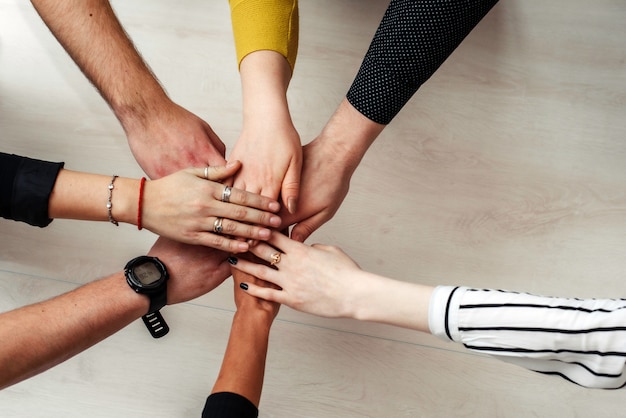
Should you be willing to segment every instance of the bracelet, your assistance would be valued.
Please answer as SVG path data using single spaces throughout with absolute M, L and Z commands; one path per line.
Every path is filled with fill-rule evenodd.
M 146 181 L 146 177 L 142 177 L 140 181 L 139 194 L 138 202 L 137 221 L 137 226 L 138 230 L 142 230 L 142 206 L 144 187 Z
M 107 207 L 108 217 L 109 221 L 116 226 L 119 226 L 119 223 L 113 218 L 112 213 L 112 196 L 114 187 L 114 183 L 116 179 L 118 176 L 117 175 L 113 175 L 110 183 L 108 187 L 109 192 L 108 197 L 108 201 L 106 207 Z

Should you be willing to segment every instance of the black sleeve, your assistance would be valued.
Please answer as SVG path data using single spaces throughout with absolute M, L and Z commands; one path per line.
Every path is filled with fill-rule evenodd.
M 419 88 L 444 62 L 471 31 L 498 1 L 496 0 L 392 0 L 387 9 L 361 65 L 360 69 L 347 95 L 348 101 L 362 114 L 377 123 L 388 124 L 396 115 Z
M 221 392 L 212 394 L 208 397 L 202 412 L 202 418 L 258 418 L 258 410 L 256 406 L 246 398 L 238 394 L 229 392 Z
M 48 162 L 10 154 L 0 153 L 0 216 L 5 218 L 28 223 L 34 226 L 45 227 L 53 220 L 48 217 L 48 201 L 58 174 L 64 163 Z

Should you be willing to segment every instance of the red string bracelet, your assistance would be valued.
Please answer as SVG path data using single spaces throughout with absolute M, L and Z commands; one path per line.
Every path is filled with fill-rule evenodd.
M 139 194 L 138 203 L 137 220 L 137 224 L 138 230 L 142 230 L 142 206 L 144 187 L 146 181 L 146 177 L 142 177 L 140 181 Z

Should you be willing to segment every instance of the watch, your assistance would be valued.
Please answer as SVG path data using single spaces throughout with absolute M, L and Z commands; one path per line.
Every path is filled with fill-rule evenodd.
M 150 306 L 147 314 L 141 317 L 144 323 L 154 338 L 160 338 L 168 333 L 169 327 L 160 313 L 159 310 L 165 306 L 167 302 L 167 280 L 170 278 L 166 267 L 161 260 L 155 257 L 145 256 L 140 256 L 129 261 L 124 268 L 124 273 L 128 284 L 137 293 L 146 295 L 150 300 Z

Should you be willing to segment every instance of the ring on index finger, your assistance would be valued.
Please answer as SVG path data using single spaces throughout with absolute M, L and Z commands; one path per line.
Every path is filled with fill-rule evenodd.
M 228 203 L 230 202 L 231 190 L 232 188 L 229 186 L 225 186 L 224 190 L 223 191 L 221 200 L 224 202 Z
M 223 217 L 217 217 L 214 223 L 214 232 L 218 234 L 221 234 L 223 230 L 222 221 L 223 223 Z

